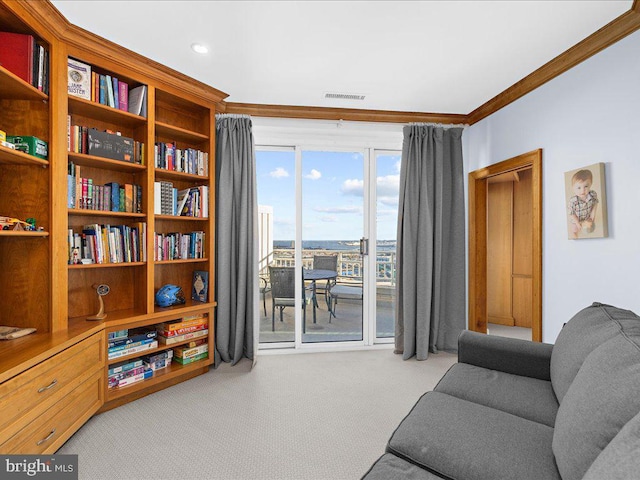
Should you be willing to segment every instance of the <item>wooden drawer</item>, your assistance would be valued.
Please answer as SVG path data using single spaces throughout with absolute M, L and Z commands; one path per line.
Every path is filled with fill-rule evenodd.
M 27 426 L 0 446 L 0 450 L 5 454 L 33 454 L 54 453 L 89 417 L 99 409 L 102 403 L 102 372 L 96 372 L 86 381 L 74 389 L 60 401 L 44 412 Z
M 102 332 L 88 338 L 81 342 L 46 360 L 0 385 L 0 443 L 14 434 L 21 428 L 54 404 L 85 380 L 95 371 L 103 372 L 104 364 L 104 333 Z

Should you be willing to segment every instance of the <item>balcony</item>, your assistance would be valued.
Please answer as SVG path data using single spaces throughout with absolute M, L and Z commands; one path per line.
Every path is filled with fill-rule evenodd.
M 302 337 L 303 343 L 354 341 L 362 340 L 363 333 L 362 302 L 357 300 L 340 299 L 336 307 L 336 317 L 329 320 L 329 312 L 323 289 L 317 293 L 316 324 L 313 323 L 313 304 L 309 302 L 306 306 L 306 329 Z M 394 337 L 395 285 L 395 250 L 378 254 L 376 258 L 376 300 L 377 320 L 376 331 L 378 337 Z M 280 322 L 278 308 L 275 313 L 275 331 L 272 331 L 271 310 L 271 296 L 268 291 L 265 296 L 266 316 L 261 296 L 260 301 L 260 343 L 293 342 L 295 337 L 294 328 L 294 307 L 288 307 L 284 309 L 282 322 Z M 313 255 L 338 255 L 338 284 L 362 284 L 363 267 L 360 254 L 353 250 L 341 251 L 322 249 L 303 249 L 302 254 L 302 261 L 304 268 L 313 269 Z M 262 278 L 268 277 L 268 265 L 279 266 L 295 266 L 294 249 L 275 249 L 260 262 Z M 321 279 L 317 287 L 321 290 L 325 283 Z

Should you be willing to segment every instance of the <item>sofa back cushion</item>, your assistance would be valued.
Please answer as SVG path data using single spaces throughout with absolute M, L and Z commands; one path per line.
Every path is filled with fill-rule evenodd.
M 640 412 L 633 419 L 629 421 L 596 459 L 587 472 L 583 480 L 600 480 L 605 479 L 612 480 L 624 480 L 637 478 L 640 468 L 640 426 Z
M 628 421 L 640 412 L 640 322 L 633 320 L 620 320 L 617 324 L 620 332 L 616 336 L 597 348 L 588 355 L 561 403 L 557 414 L 552 446 L 557 465 L 563 480 L 580 480 L 594 461 Z
M 640 318 L 630 311 L 599 303 L 595 303 L 577 313 L 563 328 L 558 336 L 553 348 L 550 366 L 550 375 L 553 389 L 559 403 L 562 403 L 563 399 L 586 357 L 597 347 L 615 336 L 619 333 L 618 321 L 630 319 L 640 322 Z

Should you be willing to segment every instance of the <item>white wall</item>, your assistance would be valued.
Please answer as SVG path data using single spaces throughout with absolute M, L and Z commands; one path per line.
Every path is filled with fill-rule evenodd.
M 579 310 L 595 300 L 640 312 L 640 32 L 636 32 L 567 72 L 466 130 L 464 135 L 465 161 L 470 172 L 538 148 L 543 148 L 543 341 L 553 343 L 564 322 Z M 564 172 L 598 162 L 606 163 L 606 185 L 608 201 L 609 237 L 604 239 L 567 240 Z

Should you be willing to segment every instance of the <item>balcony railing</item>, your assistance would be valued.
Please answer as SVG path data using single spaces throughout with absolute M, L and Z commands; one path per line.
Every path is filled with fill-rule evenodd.
M 363 269 L 362 258 L 358 252 L 348 251 L 324 250 L 322 249 L 302 250 L 302 261 L 303 267 L 309 269 L 313 268 L 313 255 L 338 255 L 337 269 L 339 280 L 345 281 L 362 282 Z M 396 278 L 396 252 L 382 252 L 377 254 L 376 259 L 376 281 L 378 285 L 395 286 Z M 269 256 L 260 260 L 260 276 L 268 275 L 267 265 L 271 265 L 281 267 L 290 267 L 295 266 L 294 251 L 291 249 L 274 249 Z

